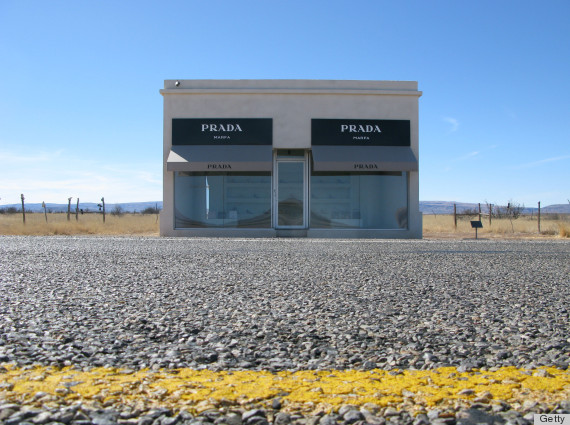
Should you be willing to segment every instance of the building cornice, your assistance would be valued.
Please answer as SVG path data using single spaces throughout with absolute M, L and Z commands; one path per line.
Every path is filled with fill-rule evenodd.
M 418 97 L 422 96 L 422 91 L 402 90 L 398 90 L 350 89 L 264 89 L 266 88 L 258 89 L 191 89 L 160 89 L 160 95 L 199 95 L 203 94 L 218 95 L 241 95 L 245 94 L 256 95 L 276 94 L 293 95 L 312 95 L 316 94 L 321 95 L 379 95 L 402 96 L 413 96 Z
M 360 80 L 164 80 L 164 88 L 159 92 L 163 95 L 191 95 L 195 94 L 222 95 L 230 95 L 234 94 L 245 95 L 262 95 L 266 94 L 295 95 L 373 95 L 406 96 L 420 97 L 423 93 L 417 90 L 419 84 L 415 81 L 382 81 Z

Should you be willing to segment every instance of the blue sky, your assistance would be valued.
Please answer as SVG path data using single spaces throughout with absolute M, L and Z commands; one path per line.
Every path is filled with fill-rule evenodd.
M 567 203 L 570 195 L 570 1 L 362 1 L 214 1 L 71 1 L 0 0 L 0 204 L 18 203 L 23 192 L 27 201 L 65 203 L 70 196 L 90 203 L 105 196 L 107 203 L 162 200 L 162 98 L 158 92 L 165 79 L 310 79 L 417 80 L 423 95 L 420 99 L 420 200 L 506 203 L 509 199 L 531 206 Z

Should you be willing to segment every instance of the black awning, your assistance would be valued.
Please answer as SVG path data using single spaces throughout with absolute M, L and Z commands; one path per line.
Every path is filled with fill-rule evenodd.
M 313 164 L 313 171 L 329 172 L 333 171 L 352 172 L 387 172 L 418 171 L 418 162 L 410 147 L 390 146 L 323 146 L 312 146 Z
M 241 172 L 254 171 L 272 171 L 272 145 L 230 145 L 226 146 L 216 145 L 211 146 L 205 145 L 179 145 L 172 147 L 167 160 L 167 171 L 174 171 L 196 172 L 215 171 Z

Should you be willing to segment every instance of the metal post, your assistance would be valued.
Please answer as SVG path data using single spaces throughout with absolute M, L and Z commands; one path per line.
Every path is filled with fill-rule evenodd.
M 105 223 L 105 204 L 104 197 L 102 197 L 101 200 L 102 204 L 103 218 L 103 223 Z
M 481 205 L 479 202 L 478 207 L 478 220 L 481 221 Z

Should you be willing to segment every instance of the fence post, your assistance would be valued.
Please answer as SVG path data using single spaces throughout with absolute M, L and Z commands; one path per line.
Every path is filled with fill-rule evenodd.
M 23 194 L 21 194 L 22 211 L 23 217 L 23 224 L 25 224 L 25 205 L 24 200 L 25 198 Z
M 539 235 L 541 233 L 540 224 L 540 211 L 541 213 L 540 208 L 541 210 L 540 204 L 541 204 L 539 200 L 538 205 L 538 212 L 537 216 L 538 226 L 538 231 Z
M 70 221 L 70 206 L 72 197 L 69 197 L 68 200 L 67 218 L 67 221 Z
M 105 223 L 105 204 L 104 197 L 102 197 L 101 200 L 102 204 L 103 218 L 103 223 Z
M 454 202 L 454 226 L 456 230 L 457 228 L 457 216 L 456 205 Z
M 489 226 L 491 226 L 492 220 L 492 204 L 489 204 Z
M 481 221 L 481 205 L 479 202 L 478 207 L 478 211 L 479 215 L 478 216 L 478 220 Z
M 48 222 L 47 217 L 47 211 L 45 201 L 42 202 L 42 206 L 44 209 L 44 214 L 46 223 Z
M 79 198 L 77 198 L 76 211 L 75 215 L 76 217 L 76 221 L 78 221 L 79 205 Z

